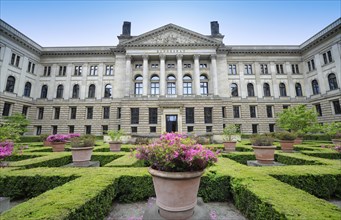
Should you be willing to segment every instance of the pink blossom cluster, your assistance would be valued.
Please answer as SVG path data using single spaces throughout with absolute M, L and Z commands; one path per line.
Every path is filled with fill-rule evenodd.
M 70 134 L 57 134 L 48 136 L 47 141 L 52 142 L 65 142 L 71 139 L 71 138 L 78 137 L 81 135 L 78 133 L 72 133 Z
M 341 146 L 335 146 L 335 148 L 334 149 L 340 153 L 341 153 Z
M 155 169 L 163 171 L 174 172 L 197 171 L 203 170 L 207 167 L 213 164 L 217 161 L 218 152 L 213 152 L 210 150 L 195 142 L 195 140 L 188 138 L 186 134 L 176 133 L 167 133 L 162 135 L 159 140 L 153 143 L 146 146 L 141 146 L 137 148 L 136 158 L 142 160 L 146 162 Z
M 5 158 L 12 155 L 14 147 L 14 146 L 13 142 L 7 141 L 3 141 L 5 142 L 0 142 L 0 160 L 1 160 Z

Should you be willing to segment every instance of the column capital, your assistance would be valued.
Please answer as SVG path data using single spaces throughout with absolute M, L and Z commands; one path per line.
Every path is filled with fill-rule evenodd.
M 159 54 L 159 58 L 162 60 L 165 60 L 166 56 L 165 54 Z
M 217 55 L 216 54 L 212 54 L 210 55 L 211 59 L 216 59 L 217 57 Z
M 148 55 L 147 54 L 143 54 L 142 57 L 144 60 L 148 60 Z
M 196 54 L 192 56 L 195 58 L 193 59 L 197 60 L 201 57 L 200 56 L 199 54 Z
M 183 54 L 177 54 L 176 56 L 178 60 L 181 60 L 183 58 Z

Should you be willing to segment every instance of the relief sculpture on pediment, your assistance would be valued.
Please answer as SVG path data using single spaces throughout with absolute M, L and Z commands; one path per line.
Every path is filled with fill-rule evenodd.
M 195 38 L 191 36 L 187 35 L 186 35 L 172 31 L 170 32 L 162 33 L 157 35 L 151 36 L 147 39 L 140 42 L 138 43 L 145 44 L 164 44 L 168 45 L 173 44 L 190 44 L 201 43 L 204 41 Z

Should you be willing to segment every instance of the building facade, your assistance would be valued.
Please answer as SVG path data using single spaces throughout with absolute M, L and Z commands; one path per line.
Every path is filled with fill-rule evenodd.
M 31 122 L 27 135 L 76 132 L 100 135 L 109 130 L 123 129 L 125 133 L 133 135 L 157 135 L 166 131 L 194 132 L 198 134 L 220 134 L 224 126 L 230 124 L 238 124 L 242 133 L 262 133 L 275 131 L 276 114 L 284 109 L 294 105 L 303 104 L 316 109 L 319 115 L 318 119 L 320 123 L 341 121 L 341 19 L 340 18 L 300 45 L 290 46 L 230 46 L 223 43 L 224 36 L 220 34 L 218 22 L 211 22 L 211 35 L 203 35 L 173 24 L 169 24 L 138 36 L 131 36 L 131 22 L 124 22 L 118 45 L 114 46 L 70 47 L 43 47 L 0 19 L 0 104 L 1 118 L 17 112 L 25 114 Z

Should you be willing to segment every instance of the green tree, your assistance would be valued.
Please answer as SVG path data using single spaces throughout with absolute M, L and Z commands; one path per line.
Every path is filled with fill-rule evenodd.
M 27 131 L 27 127 L 30 123 L 30 121 L 23 115 L 19 113 L 14 113 L 13 115 L 4 117 L 5 120 L 4 123 L 5 126 L 9 126 L 16 129 L 19 134 L 22 135 Z
M 8 125 L 2 124 L 4 125 L 0 125 L 0 142 L 8 140 L 17 141 L 20 139 L 20 135 L 17 129 L 9 125 Z
M 306 106 L 302 105 L 298 105 L 298 106 L 287 108 L 289 109 L 284 109 L 283 112 L 278 113 L 277 116 L 278 117 L 276 122 L 277 126 L 285 130 L 295 132 L 301 131 L 305 131 L 311 126 L 317 123 L 317 114 L 315 110 L 311 109 L 307 109 Z

